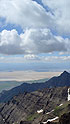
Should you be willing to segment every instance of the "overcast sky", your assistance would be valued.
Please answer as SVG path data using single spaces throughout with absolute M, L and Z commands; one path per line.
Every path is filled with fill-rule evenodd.
M 62 62 L 69 63 L 70 61 L 70 0 L 26 0 L 0 0 L 0 63 L 12 63 L 10 62 L 17 63 L 36 62 L 50 62 L 55 63 L 53 62 L 60 63 L 64 63 Z

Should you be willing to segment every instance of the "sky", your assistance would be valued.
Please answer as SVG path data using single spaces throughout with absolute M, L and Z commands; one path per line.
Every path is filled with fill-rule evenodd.
M 5 63 L 25 63 L 23 64 L 27 63 L 32 64 L 30 63 L 35 63 L 39 64 L 40 63 L 44 63 L 48 65 L 48 63 L 52 63 L 52 65 L 59 64 L 63 65 L 63 64 L 69 67 L 70 57 L 70 12 L 70 0 L 58 0 L 60 1 L 52 0 L 0 0 L 0 64 Z

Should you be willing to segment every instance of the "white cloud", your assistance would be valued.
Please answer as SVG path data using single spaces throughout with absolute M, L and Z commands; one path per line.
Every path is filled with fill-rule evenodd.
M 48 28 L 52 30 L 57 31 L 60 35 L 64 34 L 62 35 L 70 35 L 70 12 L 69 14 L 70 10 L 70 0 L 58 0 L 60 1 L 52 0 L 42 0 L 42 1 L 45 7 L 46 6 L 48 6 L 50 8 L 51 12 L 47 12 L 43 7 L 43 6 L 42 6 L 36 2 L 31 0 L 0 0 L 0 17 L 1 17 L 5 18 L 7 23 L 11 23 L 13 24 L 20 25 L 23 29 L 24 30 L 28 28 Z M 52 14 L 53 12 L 53 16 Z
M 56 25 L 55 25 L 58 32 L 61 34 L 69 35 L 70 33 L 70 0 L 57 0 L 59 1 L 55 0 L 42 0 L 43 4 L 46 6 L 47 5 L 50 9 L 54 15 L 54 17 Z
M 41 56 L 35 55 L 31 54 L 33 55 L 29 54 L 28 55 L 20 56 L 13 56 L 15 57 L 11 56 L 9 57 L 6 56 L 0 57 L 0 63 L 12 63 L 10 62 L 15 63 L 32 63 L 30 62 L 34 63 L 32 62 L 37 62 L 40 63 L 38 62 L 44 63 L 42 62 L 49 63 L 47 62 L 52 63 L 59 63 L 70 62 L 70 56 Z
M 66 46 L 65 41 L 62 37 L 56 36 L 53 35 L 50 31 L 51 30 L 45 29 L 31 29 L 29 30 L 28 30 L 23 34 L 21 36 L 22 39 L 24 39 L 22 45 L 23 46 L 25 46 L 26 51 L 30 53 L 47 53 L 57 51 L 67 51 L 68 48 Z
M 24 59 L 27 60 L 39 60 L 39 56 L 32 54 L 26 54 L 28 55 L 24 55 Z
M 4 30 L 0 33 L 0 54 L 14 55 L 19 54 L 33 54 L 46 53 L 50 53 L 58 51 L 59 52 L 69 52 L 70 54 L 70 40 L 68 39 L 63 39 L 63 38 L 59 36 L 55 36 L 51 33 L 49 29 L 31 29 L 24 31 L 26 32 L 19 35 L 15 29 L 10 31 Z
M 8 30 L 3 30 L 0 34 L 0 53 L 3 54 L 9 54 L 7 55 L 14 54 L 22 54 L 22 51 L 24 54 L 24 48 L 23 51 L 21 45 L 20 47 L 21 39 L 16 30 L 6 31 Z
M 53 28 L 52 23 L 52 22 L 54 23 L 52 15 L 45 11 L 45 10 L 41 5 L 37 4 L 37 2 L 30 0 L 0 0 L 0 17 L 1 17 L 5 18 L 7 23 L 13 23 L 19 25 L 24 29 L 29 28 L 33 28 L 31 27 L 35 28 L 44 27 L 42 28 L 46 27 L 50 27 L 50 24 Z
M 70 62 L 70 56 L 47 56 L 49 57 L 44 57 L 44 61 L 51 62 L 65 62 L 66 61 Z
M 70 56 L 42 56 L 32 55 L 28 54 L 30 55 L 25 55 L 23 59 L 26 60 L 31 61 L 33 61 L 40 62 L 38 61 L 43 62 L 61 62 L 70 61 Z

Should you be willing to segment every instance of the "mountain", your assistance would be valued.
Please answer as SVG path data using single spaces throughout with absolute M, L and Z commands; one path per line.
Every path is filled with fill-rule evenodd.
M 66 86 L 70 86 L 70 73 L 69 73 L 65 71 L 59 76 L 58 77 L 54 77 L 50 79 L 47 81 L 46 80 L 47 86 L 48 87 L 54 87 L 54 86 L 58 87 L 61 86 L 59 87 L 63 86 L 61 87 Z
M 70 112 L 68 113 L 66 113 L 61 116 L 59 120 L 59 124 L 70 124 Z
M 45 121 L 49 118 L 55 118 L 59 111 L 59 115 L 60 113 L 60 107 L 62 111 L 61 110 L 62 114 L 64 109 L 65 112 L 67 110 L 65 109 L 66 107 L 69 112 L 70 110 L 70 109 L 68 105 L 70 102 L 67 102 L 67 95 L 68 87 L 59 87 L 55 88 L 44 88 L 46 89 L 36 91 L 29 93 L 20 94 L 16 96 L 14 96 L 11 100 L 6 103 L 1 103 L 0 106 L 0 124 L 43 124 L 41 123 Z M 62 105 L 64 106 L 61 106 Z M 62 107 L 64 108 L 61 108 Z M 41 111 L 43 112 L 40 112 Z
M 69 73 L 65 71 L 61 74 L 61 75 L 57 77 L 53 77 L 47 81 L 43 83 L 31 83 L 33 84 L 24 83 L 19 86 L 7 91 L 2 92 L 0 95 L 0 102 L 6 102 L 12 98 L 14 96 L 20 94 L 18 93 L 30 92 L 37 91 L 35 90 L 46 88 L 61 87 L 66 86 L 70 86 L 70 73 Z
M 61 106 L 59 106 L 55 108 L 54 112 L 51 112 L 54 114 L 59 117 L 58 119 L 51 122 L 46 123 L 49 124 L 70 124 L 70 100 L 68 103 L 67 101 Z M 43 124 L 42 121 L 41 124 Z M 23 123 L 22 122 L 22 124 L 23 124 Z

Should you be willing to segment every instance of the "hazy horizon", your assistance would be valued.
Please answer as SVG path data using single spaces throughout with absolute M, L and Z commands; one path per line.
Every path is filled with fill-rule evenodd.
M 66 70 L 66 71 L 70 71 L 70 63 L 66 64 L 68 63 L 56 63 L 58 64 L 54 63 L 0 63 L 0 72 L 2 72 L 3 70 L 3 72 L 7 71 L 11 72 L 9 71 L 31 71 L 44 72 L 57 72 L 62 71 L 62 72 Z

